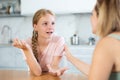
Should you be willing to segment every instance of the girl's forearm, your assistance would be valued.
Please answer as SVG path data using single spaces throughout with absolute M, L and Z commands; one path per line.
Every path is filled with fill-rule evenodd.
M 26 57 L 26 61 L 29 67 L 33 74 L 35 74 L 37 76 L 41 75 L 42 71 L 42 70 L 39 64 L 35 58 L 32 52 L 33 51 L 29 51 L 23 50 L 24 53 Z

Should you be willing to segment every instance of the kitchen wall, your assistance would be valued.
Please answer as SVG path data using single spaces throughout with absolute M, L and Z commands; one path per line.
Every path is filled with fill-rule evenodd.
M 57 33 L 63 36 L 64 36 L 65 39 L 68 44 L 70 44 L 70 37 L 73 36 L 74 33 L 77 33 L 80 38 L 80 41 L 84 43 L 87 43 L 88 42 L 88 38 L 91 37 L 95 37 L 95 38 L 97 37 L 93 34 L 92 34 L 90 18 L 91 14 L 89 13 L 83 13 L 79 14 L 81 13 L 78 13 L 74 14 L 69 14 L 61 15 L 57 15 L 57 20 L 56 25 L 57 25 L 56 29 Z
M 80 41 L 83 42 L 87 43 L 88 42 L 88 38 L 92 36 L 92 37 L 96 37 L 96 36 L 92 34 L 91 29 L 90 16 L 92 15 L 89 13 L 76 13 L 74 14 L 56 14 L 56 33 L 64 37 L 66 41 L 67 44 L 70 44 L 70 37 L 75 33 L 77 33 L 80 38 Z M 18 38 L 22 39 L 26 39 L 26 37 L 29 37 L 32 33 L 32 28 L 33 30 L 32 23 L 32 16 L 26 16 L 24 17 L 0 17 L 0 31 L 1 31 L 3 26 L 5 25 L 9 25 L 11 27 L 12 31 L 12 38 L 18 37 Z

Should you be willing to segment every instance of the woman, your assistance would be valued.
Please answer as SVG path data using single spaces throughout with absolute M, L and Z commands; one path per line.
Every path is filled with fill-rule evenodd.
M 100 39 L 98 43 L 95 48 L 92 60 L 92 64 L 90 65 L 87 64 L 79 60 L 72 56 L 70 52 L 67 47 L 66 45 L 65 47 L 66 55 L 67 59 L 73 63 L 79 70 L 88 75 L 88 80 L 120 80 L 120 0 L 97 0 L 97 3 L 94 10 L 93 10 L 91 19 L 92 21 L 92 29 L 93 33 L 94 33 L 100 37 Z
M 44 72 L 48 71 L 52 73 L 54 75 L 55 75 L 59 76 L 63 74 L 66 69 L 67 68 L 63 68 L 59 69 L 58 66 L 63 54 L 64 44 L 65 43 L 63 38 L 54 34 L 55 24 L 55 17 L 53 13 L 49 10 L 43 9 L 39 10 L 35 13 L 35 14 L 33 18 L 33 29 L 34 27 L 32 38 L 30 38 L 25 41 L 17 39 L 14 40 L 13 45 L 18 48 L 22 49 L 24 54 L 26 58 L 26 61 L 32 73 L 38 76 L 42 74 L 42 72 Z

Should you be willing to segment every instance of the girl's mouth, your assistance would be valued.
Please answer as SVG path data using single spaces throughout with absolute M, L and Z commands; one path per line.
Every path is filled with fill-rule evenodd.
M 54 32 L 45 32 L 48 34 L 52 34 Z

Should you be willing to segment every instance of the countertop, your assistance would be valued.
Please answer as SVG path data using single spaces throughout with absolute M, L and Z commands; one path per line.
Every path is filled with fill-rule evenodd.
M 67 46 L 71 49 L 94 49 L 95 47 L 95 45 L 69 45 Z M 13 47 L 12 44 L 0 44 L 0 48 L 4 48 Z
M 48 73 L 44 73 L 40 76 L 36 77 L 38 76 L 35 76 L 28 71 L 22 70 L 0 70 L 0 80 L 87 80 L 87 77 L 85 75 L 77 74 L 73 73 L 75 74 L 71 73 L 64 73 L 62 76 L 58 77 L 53 76 Z
M 69 45 L 69 48 L 76 49 L 94 49 L 95 47 L 95 45 Z
M 13 47 L 12 44 L 0 44 L 0 48 L 11 47 Z

